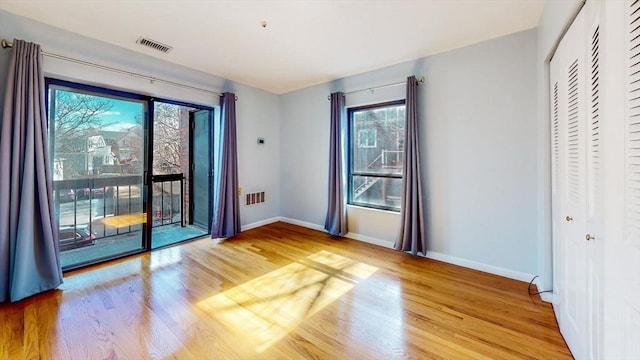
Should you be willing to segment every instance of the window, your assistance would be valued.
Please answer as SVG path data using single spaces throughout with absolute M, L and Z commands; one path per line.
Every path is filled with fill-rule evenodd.
M 358 147 L 363 148 L 375 148 L 377 145 L 377 128 L 366 128 L 358 130 Z
M 349 204 L 399 211 L 401 198 L 403 169 L 405 122 L 405 104 L 404 100 L 348 109 L 349 127 Z

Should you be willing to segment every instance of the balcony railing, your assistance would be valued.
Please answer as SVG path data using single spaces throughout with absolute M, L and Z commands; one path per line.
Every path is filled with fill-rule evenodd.
M 380 168 L 385 169 L 401 169 L 403 165 L 404 150 L 385 150 L 383 149 L 379 155 L 372 161 L 366 166 L 367 170 L 372 169 Z
M 126 175 L 122 176 L 102 177 L 65 180 L 57 180 L 53 182 L 54 188 L 55 211 L 61 233 L 71 230 L 85 229 L 97 239 L 120 235 L 142 230 L 142 224 L 147 221 L 143 180 L 142 176 Z M 153 200 L 152 227 L 179 223 L 185 226 L 184 211 L 184 174 L 154 176 L 152 182 Z
M 381 158 L 382 162 L 382 168 L 387 169 L 401 169 L 403 165 L 404 150 L 382 150 Z
M 58 221 L 60 228 L 72 228 L 85 227 L 98 238 L 113 236 L 140 230 L 142 222 L 128 222 L 126 226 L 115 226 L 106 224 L 104 220 L 110 217 L 144 213 L 144 204 L 142 190 L 142 176 L 119 176 L 115 177 L 93 178 L 54 181 L 54 196 Z
M 161 226 L 171 224 L 180 223 L 183 227 L 185 226 L 184 213 L 184 174 L 179 174 L 157 175 L 152 176 L 153 192 L 153 226 Z

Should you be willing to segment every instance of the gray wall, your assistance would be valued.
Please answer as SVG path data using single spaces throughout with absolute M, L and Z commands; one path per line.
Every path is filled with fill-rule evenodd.
M 529 30 L 474 45 L 297 91 L 281 96 L 281 204 L 281 214 L 286 217 L 318 225 L 323 225 L 326 206 L 329 102 L 326 95 L 335 90 L 347 91 L 400 81 L 412 74 L 426 76 L 426 82 L 419 87 L 420 132 L 425 200 L 428 210 L 429 250 L 446 256 L 529 274 L 537 273 L 537 155 L 537 115 L 536 30 Z M 397 215 L 386 214 L 389 230 L 380 232 L 380 213 L 361 209 L 351 209 L 350 213 L 357 213 L 358 224 L 354 224 L 360 234 L 369 237 L 387 236 L 379 240 L 392 242 L 397 231 Z M 375 94 L 370 98 L 371 102 L 391 100 L 399 94 Z M 365 103 L 364 94 L 348 95 L 347 99 L 359 97 L 351 103 Z M 375 232 L 367 233 L 368 227 L 377 227 Z M 375 219 L 375 223 L 368 223 L 368 218 Z
M 10 39 L 18 38 L 41 44 L 45 51 L 60 54 L 126 70 L 216 91 L 230 91 L 238 94 L 237 113 L 239 175 L 240 186 L 246 191 L 260 190 L 266 192 L 266 203 L 249 207 L 241 206 L 242 225 L 246 225 L 279 216 L 279 178 L 279 100 L 277 95 L 218 77 L 174 64 L 40 23 L 0 10 L 0 37 Z M 46 76 L 92 84 L 110 88 L 127 90 L 149 95 L 209 105 L 217 105 L 219 100 L 216 95 L 184 89 L 104 71 L 94 68 L 44 57 L 44 67 Z M 5 80 L 10 50 L 0 48 L 0 79 Z M 266 145 L 257 145 L 256 140 L 258 136 L 266 138 Z
M 456 259 L 534 274 L 540 274 L 544 284 L 550 284 L 551 264 L 549 185 L 547 60 L 558 37 L 579 5 L 580 0 L 547 2 L 538 28 L 409 62 L 353 76 L 279 96 L 104 43 L 0 11 L 0 38 L 22 38 L 42 44 L 45 50 L 215 90 L 232 91 L 239 95 L 238 118 L 240 183 L 245 191 L 265 190 L 269 201 L 264 205 L 242 209 L 243 224 L 250 224 L 281 216 L 319 227 L 323 224 L 326 208 L 328 129 L 329 107 L 325 96 L 333 91 L 348 91 L 399 81 L 411 74 L 426 76 L 427 82 L 419 88 L 421 123 L 422 154 L 431 251 Z M 154 95 L 206 104 L 216 104 L 217 99 L 197 93 L 149 84 L 55 61 L 45 58 L 45 71 L 52 76 Z M 356 235 L 387 245 L 394 241 L 399 221 L 396 214 L 349 207 L 351 231 Z M 401 98 L 404 89 L 400 87 L 350 95 L 347 100 L 349 106 Z M 0 49 L 0 84 L 4 84 L 10 51 Z M 258 136 L 266 138 L 266 145 L 256 145 Z M 0 86 L 0 99 L 4 98 L 4 86 Z

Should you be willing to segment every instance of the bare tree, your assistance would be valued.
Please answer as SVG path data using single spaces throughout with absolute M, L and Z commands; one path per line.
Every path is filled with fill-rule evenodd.
M 97 129 L 107 126 L 98 116 L 112 109 L 113 103 L 108 99 L 91 95 L 78 93 L 62 90 L 56 90 L 53 94 L 51 104 L 53 112 L 54 138 L 56 158 L 65 159 L 65 177 L 75 177 L 85 175 L 85 155 L 87 148 L 87 140 L 88 136 L 97 134 Z
M 379 113 L 373 112 L 372 111 L 369 126 L 377 130 L 378 141 L 381 142 L 380 147 L 384 150 L 403 150 L 403 143 L 405 111 L 403 107 L 396 107 Z
M 175 105 L 163 103 L 155 103 L 154 112 L 153 167 L 155 173 L 159 174 L 164 173 L 177 173 L 181 172 L 181 159 L 183 120 L 183 107 Z
M 101 134 L 101 130 L 113 124 L 105 123 L 101 115 L 106 113 L 113 108 L 114 102 L 107 98 L 57 89 L 52 97 L 52 103 L 55 149 L 56 159 L 64 159 L 64 178 L 74 178 L 80 176 L 86 176 L 86 157 L 88 145 L 88 139 L 92 136 Z M 187 124 L 185 117 L 188 109 L 181 106 L 157 102 L 154 108 L 154 132 L 153 161 L 154 173 L 181 173 L 182 165 L 181 160 L 184 128 Z M 136 135 L 141 129 L 130 129 L 126 136 L 129 143 L 118 144 L 117 140 L 109 143 L 112 154 L 119 164 L 132 160 L 141 161 L 142 157 L 131 153 L 131 149 L 141 148 L 142 142 Z M 122 159 L 121 146 L 126 148 L 128 158 Z M 143 123 L 141 116 L 136 116 L 136 123 Z
M 109 126 L 100 121 L 99 115 L 108 111 L 112 108 L 113 104 L 109 99 L 86 94 L 82 94 L 65 91 L 55 91 L 55 133 L 57 141 L 57 146 L 61 146 L 68 145 L 69 141 L 64 140 L 78 137 L 82 132 L 91 128 Z

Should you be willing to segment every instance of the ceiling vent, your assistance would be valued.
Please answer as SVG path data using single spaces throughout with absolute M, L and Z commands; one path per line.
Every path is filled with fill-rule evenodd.
M 167 53 L 173 49 L 174 48 L 170 46 L 159 42 L 154 40 L 143 37 L 139 37 L 136 43 L 165 53 Z

